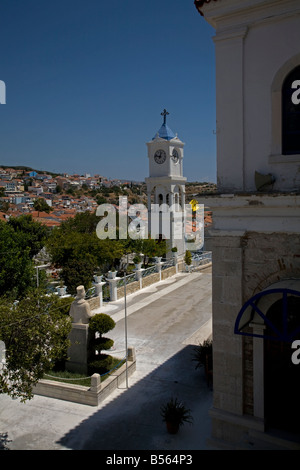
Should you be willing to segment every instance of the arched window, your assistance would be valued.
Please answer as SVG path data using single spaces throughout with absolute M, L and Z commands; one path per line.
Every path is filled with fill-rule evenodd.
M 288 74 L 283 83 L 282 90 L 282 154 L 285 155 L 300 154 L 300 66 L 297 66 Z

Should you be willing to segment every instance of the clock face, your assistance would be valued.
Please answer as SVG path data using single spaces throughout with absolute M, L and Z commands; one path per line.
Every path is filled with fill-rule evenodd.
M 161 164 L 166 160 L 166 153 L 165 151 L 160 149 L 155 152 L 154 159 L 156 163 Z
M 176 149 L 173 149 L 172 155 L 172 159 L 174 163 L 177 163 L 179 161 L 179 157 L 178 152 Z

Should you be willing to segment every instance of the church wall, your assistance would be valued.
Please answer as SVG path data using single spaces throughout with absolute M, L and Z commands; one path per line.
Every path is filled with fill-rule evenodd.
M 235 321 L 242 306 L 254 295 L 277 281 L 289 278 L 300 278 L 300 195 L 300 155 L 281 155 L 281 88 L 286 75 L 300 63 L 300 6 L 297 0 L 225 0 L 221 0 L 203 5 L 204 18 L 217 30 L 214 39 L 216 55 L 216 92 L 217 186 L 222 196 L 207 198 L 203 202 L 212 210 L 213 226 L 206 241 L 206 248 L 212 252 L 213 339 L 213 379 L 212 438 L 240 445 L 252 428 L 264 432 L 264 401 L 263 340 L 234 334 Z M 255 171 L 275 176 L 275 183 L 258 193 L 255 183 Z
M 252 419 L 256 420 L 254 404 L 254 381 L 253 338 L 233 334 L 236 318 L 241 308 L 249 298 L 278 281 L 290 278 L 300 278 L 300 240 L 299 233 L 241 231 L 232 235 L 223 233 L 217 230 L 211 230 L 211 236 L 207 239 L 208 249 L 212 250 L 213 269 L 212 281 L 213 309 L 213 340 L 214 368 L 213 372 L 214 393 L 212 415 L 212 435 L 214 439 L 219 439 L 233 443 L 239 442 L 242 434 L 247 432 L 247 416 L 249 419 L 248 428 L 253 428 Z M 263 398 L 263 389 L 259 395 Z M 263 420 L 261 426 L 263 430 Z
M 274 115 L 272 88 L 274 79 L 280 68 L 290 61 L 290 66 L 286 68 L 286 75 L 300 60 L 292 60 L 300 55 L 300 38 L 299 15 L 293 12 L 282 17 L 275 14 L 266 17 L 257 15 L 247 24 L 248 17 L 243 15 L 230 26 L 221 27 L 214 38 L 216 55 L 216 105 L 217 122 L 216 126 L 217 146 L 217 176 L 218 188 L 221 192 L 240 191 L 256 191 L 254 176 L 256 171 L 273 174 L 276 180 L 272 189 L 288 191 L 300 186 L 300 158 L 292 158 L 282 155 L 275 143 L 281 128 L 275 121 L 281 120 L 281 104 L 277 103 L 277 116 Z
M 275 178 L 275 183 L 271 188 L 275 190 L 295 190 L 300 185 L 300 155 L 297 161 L 286 163 L 289 157 L 283 156 L 280 161 L 276 162 L 278 155 L 274 159 L 274 148 L 272 132 L 272 89 L 274 78 L 283 65 L 300 53 L 300 36 L 299 19 L 298 15 L 282 19 L 279 23 L 276 18 L 260 23 L 249 28 L 244 40 L 244 56 L 243 60 L 244 66 L 243 78 L 244 82 L 244 173 L 245 177 L 244 189 L 250 191 L 256 190 L 254 178 L 255 170 L 265 174 L 271 173 Z M 281 111 L 276 118 L 281 121 Z M 289 69 L 289 71 L 293 69 L 292 62 Z

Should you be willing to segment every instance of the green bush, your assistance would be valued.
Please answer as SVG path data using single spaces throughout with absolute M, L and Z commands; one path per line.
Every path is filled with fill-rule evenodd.
M 102 354 L 100 355 L 95 357 L 93 361 L 89 362 L 88 367 L 88 374 L 91 375 L 95 373 L 97 373 L 101 375 L 106 373 L 110 370 L 111 370 L 113 363 L 113 357 L 109 355 Z M 96 357 L 100 357 L 97 360 Z
M 90 331 L 94 333 L 94 337 L 91 342 L 90 351 L 90 359 L 89 364 L 90 374 L 96 373 L 103 374 L 109 371 L 112 365 L 113 361 L 113 357 L 109 355 L 103 354 L 102 355 L 101 351 L 105 351 L 111 349 L 114 343 L 112 339 L 102 336 L 106 333 L 114 328 L 116 324 L 114 320 L 107 314 L 100 313 L 95 315 L 90 319 L 89 326 Z M 96 337 L 97 332 L 101 337 Z
M 212 341 L 211 339 L 207 339 L 197 346 L 194 347 L 193 352 L 193 358 L 192 360 L 196 362 L 196 364 L 195 368 L 209 366 L 209 368 L 212 368 L 212 347 L 213 349 Z
M 192 256 L 190 251 L 188 250 L 186 250 L 185 257 L 185 262 L 188 266 L 191 265 L 192 261 Z
M 108 315 L 106 314 L 100 313 L 95 315 L 90 319 L 89 326 L 90 330 L 96 333 L 97 331 L 100 335 L 100 337 L 114 328 L 116 324 L 114 320 Z
M 112 339 L 104 337 L 100 337 L 102 338 L 95 338 L 94 343 L 93 341 L 94 350 L 98 352 L 100 354 L 102 350 L 108 350 L 112 348 L 114 344 L 114 342 Z

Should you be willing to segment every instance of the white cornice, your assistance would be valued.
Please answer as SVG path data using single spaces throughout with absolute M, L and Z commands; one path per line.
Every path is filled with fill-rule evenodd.
M 244 25 L 244 26 L 257 23 L 275 21 L 279 18 L 291 16 L 300 13 L 300 9 L 299 0 L 221 0 L 217 2 L 212 2 L 203 6 L 202 11 L 203 11 L 205 20 L 215 28 L 217 33 L 230 28 Z

